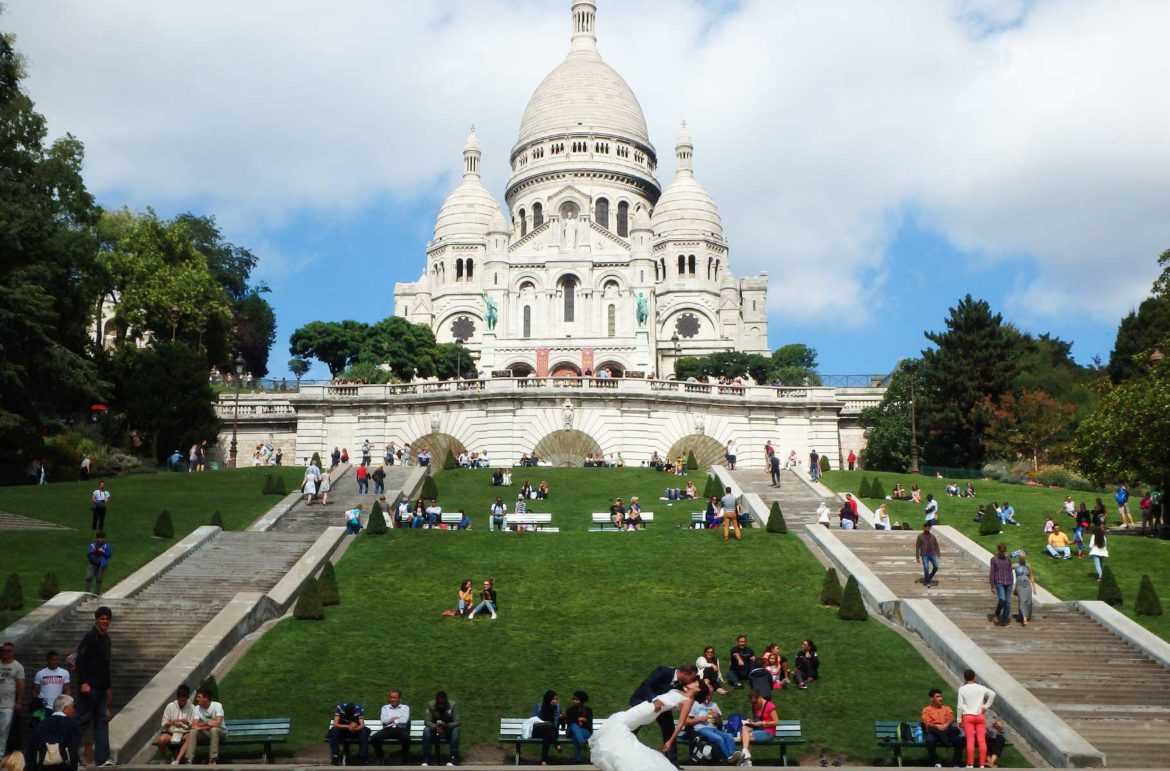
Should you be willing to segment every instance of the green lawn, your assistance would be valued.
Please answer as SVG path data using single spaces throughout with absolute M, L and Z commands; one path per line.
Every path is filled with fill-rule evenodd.
M 102 588 L 108 589 L 174 543 L 153 537 L 153 527 L 161 509 L 170 509 L 177 541 L 199 526 L 208 524 L 213 512 L 219 510 L 228 529 L 242 529 L 279 500 L 276 496 L 261 494 L 265 468 L 195 474 L 164 472 L 105 479 L 111 498 L 105 525 L 114 554 Z M 0 612 L 1 629 L 42 603 L 37 594 L 46 572 L 56 572 L 62 590 L 82 590 L 84 585 L 86 547 L 92 540 L 90 498 L 97 481 L 76 481 L 37 486 L 0 487 L 0 510 L 68 526 L 70 530 L 0 531 L 0 552 L 3 556 L 2 580 L 12 571 L 19 573 L 25 600 L 24 610 Z M 288 489 L 294 490 L 304 471 L 291 467 L 282 467 Z
M 1054 560 L 1045 552 L 1044 515 L 1049 514 L 1071 537 L 1073 520 L 1061 513 L 1061 504 L 1070 493 L 1078 506 L 1083 500 L 1091 510 L 1098 496 L 1105 502 L 1111 527 L 1119 523 L 1112 491 L 1081 492 L 984 481 L 975 481 L 976 498 L 945 497 L 946 479 L 890 473 L 835 471 L 824 474 L 824 483 L 836 490 L 857 490 L 862 478 L 879 478 L 887 495 L 898 481 L 908 490 L 916 482 L 925 494 L 934 494 L 940 503 L 940 523 L 955 527 L 992 552 L 1001 539 L 1012 550 L 1025 548 L 1040 585 L 1064 600 L 1096 599 L 1098 587 L 1090 559 Z M 1126 602 L 1118 609 L 1164 639 L 1170 640 L 1170 616 L 1152 617 L 1135 615 L 1133 609 L 1142 575 L 1149 574 L 1161 597 L 1167 597 L 1170 588 L 1170 541 L 1117 534 L 1108 536 L 1109 562 L 1117 577 Z M 1000 536 L 981 536 L 974 515 L 979 504 L 984 504 L 989 512 L 991 501 L 1010 501 L 1020 525 L 1007 527 Z M 923 520 L 922 505 L 907 502 L 889 501 L 891 521 L 907 521 L 918 528 Z M 1139 521 L 1138 497 L 1134 497 L 1129 506 Z M 873 508 L 878 503 L 867 499 L 866 504 Z
M 527 715 L 547 687 L 566 695 L 583 687 L 599 717 L 624 708 L 640 680 L 657 665 L 693 662 L 706 644 L 715 645 L 723 659 L 741 631 L 757 651 L 776 641 L 790 658 L 804 636 L 813 638 L 821 651 L 823 677 L 806 691 L 784 690 L 775 695 L 782 719 L 801 719 L 812 746 L 867 762 L 888 757 L 873 744 L 873 720 L 915 717 L 939 678 L 905 639 L 876 621 L 844 622 L 817 603 L 824 571 L 798 538 L 750 531 L 743 542 L 726 544 L 710 532 L 688 530 L 690 502 L 669 507 L 655 499 L 671 477 L 639 469 L 538 470 L 529 479 L 549 481 L 552 498 L 533 505 L 533 511 L 551 511 L 561 533 L 488 533 L 487 510 L 496 493 L 485 471 L 443 471 L 436 478 L 444 510 L 466 508 L 475 524 L 469 532 L 394 530 L 381 537 L 358 536 L 337 569 L 343 604 L 328 609 L 324 622 L 284 621 L 262 638 L 222 682 L 219 693 L 230 717 L 293 716 L 292 750 L 320 746 L 334 704 L 346 700 L 361 701 L 374 716 L 391 686 L 403 689 L 405 701 L 417 712 L 439 689 L 446 689 L 464 712 L 464 755 L 471 744 L 495 748 L 499 717 Z M 606 509 L 610 496 L 638 494 L 659 519 L 651 529 L 638 533 L 588 533 L 588 512 Z M 440 616 L 453 605 L 460 580 L 495 577 L 500 599 L 500 618 L 469 621 Z M 747 699 L 741 690 L 721 699 L 725 712 L 745 711 Z

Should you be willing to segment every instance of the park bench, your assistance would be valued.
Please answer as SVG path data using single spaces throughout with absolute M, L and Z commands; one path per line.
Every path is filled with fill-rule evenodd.
M 423 736 L 424 724 L 423 720 L 411 720 L 410 725 L 410 740 L 412 747 L 421 746 Z M 358 742 L 358 736 L 342 736 L 340 741 L 341 755 L 341 761 L 343 765 L 349 765 L 350 744 Z M 383 725 L 379 719 L 367 719 L 365 723 L 366 727 L 370 732 L 370 737 L 382 730 Z M 328 730 L 332 728 L 332 720 L 326 726 L 326 743 L 328 740 Z M 397 753 L 397 745 L 393 745 L 393 751 Z M 372 744 L 369 749 L 372 753 Z
M 504 528 L 517 531 L 531 527 L 540 532 L 559 532 L 559 527 L 551 527 L 551 513 L 511 513 L 506 516 Z
M 752 743 L 751 748 L 753 761 L 758 760 L 761 754 L 770 747 L 778 748 L 781 762 L 783 766 L 788 766 L 788 747 L 804 744 L 805 740 L 802 735 L 801 721 L 797 720 L 779 720 L 776 729 L 774 741 L 763 743 Z M 679 745 L 690 745 L 696 735 L 692 731 L 681 733 L 677 741 Z
M 902 748 L 925 748 L 925 741 L 916 737 L 921 735 L 922 725 L 919 720 L 906 721 L 914 733 L 910 739 L 903 739 L 900 735 L 900 727 L 903 721 L 875 721 L 875 737 L 879 745 L 891 751 L 898 767 L 902 767 Z M 1010 746 L 1011 742 L 1007 742 L 1005 746 Z
M 535 745 L 539 747 L 542 743 L 542 739 L 538 738 L 523 739 L 522 734 L 523 724 L 531 718 L 515 717 L 513 718 L 500 718 L 499 737 L 498 741 L 502 744 L 506 745 L 510 744 L 514 745 L 514 764 L 520 766 L 521 750 L 524 745 Z M 557 743 L 572 744 L 564 726 L 559 726 Z M 594 731 L 598 730 L 604 722 L 605 718 L 598 718 L 593 721 Z
M 272 745 L 278 743 L 286 743 L 291 729 L 291 717 L 279 717 L 259 719 L 225 719 L 223 725 L 228 735 L 220 741 L 221 746 L 250 745 L 262 745 L 262 762 L 270 764 L 272 757 Z M 177 747 L 179 743 L 172 740 L 172 745 Z
M 699 512 L 695 512 L 691 514 L 690 519 L 692 529 L 701 529 L 706 527 L 706 515 L 704 510 Z
M 618 530 L 614 524 L 610 514 L 607 512 L 596 512 L 592 514 L 592 524 L 596 526 L 592 531 L 602 531 L 611 528 Z M 654 522 L 655 517 L 654 512 L 642 511 L 641 516 L 643 527 Z

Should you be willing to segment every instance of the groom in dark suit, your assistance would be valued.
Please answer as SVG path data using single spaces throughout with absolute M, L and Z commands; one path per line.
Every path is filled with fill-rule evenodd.
M 685 664 L 677 668 L 662 666 L 656 668 L 640 685 L 630 699 L 630 707 L 643 703 L 656 701 L 657 696 L 680 686 L 689 684 L 698 679 L 698 670 L 694 664 Z M 673 734 L 675 725 L 673 715 L 669 710 L 658 715 L 656 722 L 661 729 L 663 744 L 667 742 Z M 674 765 L 678 767 L 677 745 L 672 745 L 666 756 Z

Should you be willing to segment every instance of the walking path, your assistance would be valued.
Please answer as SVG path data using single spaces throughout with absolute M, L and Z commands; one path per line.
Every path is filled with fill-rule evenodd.
M 20 515 L 0 511 L 0 530 L 39 530 L 62 529 L 71 529 L 65 526 L 50 522 Z
M 1084 613 L 1079 603 L 1037 600 L 1032 624 L 1025 628 L 1017 623 L 1003 628 L 992 625 L 989 616 L 995 605 L 986 565 L 953 543 L 943 540 L 942 566 L 935 586 L 928 589 L 921 584 L 921 567 L 914 557 L 915 531 L 877 531 L 864 527 L 851 532 L 833 528 L 831 533 L 900 600 L 928 600 L 976 646 L 1097 750 L 1105 753 L 1109 767 L 1166 768 L 1170 750 L 1170 670 Z M 767 504 L 778 500 L 791 530 L 815 520 L 815 506 L 821 498 L 804 479 L 788 471 L 777 490 L 764 471 L 736 471 L 734 477 L 746 492 L 758 492 Z

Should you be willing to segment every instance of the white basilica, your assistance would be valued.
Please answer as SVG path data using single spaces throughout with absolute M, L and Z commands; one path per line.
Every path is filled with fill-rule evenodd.
M 766 274 L 737 280 L 730 271 L 729 250 L 715 202 L 693 175 L 693 142 L 684 122 L 676 143 L 677 171 L 674 181 L 662 191 L 655 175 L 657 158 L 639 102 L 623 78 L 603 61 L 597 49 L 594 0 L 573 0 L 571 48 L 565 60 L 544 79 L 527 104 L 510 160 L 512 173 L 505 192 L 505 211 L 480 181 L 481 148 L 473 129 L 464 147 L 463 179 L 440 208 L 423 275 L 415 282 L 395 285 L 395 314 L 431 326 L 440 342 L 460 341 L 479 354 L 480 372 L 510 370 L 513 374 L 560 375 L 628 371 L 669 376 L 676 358 L 727 350 L 767 353 Z

